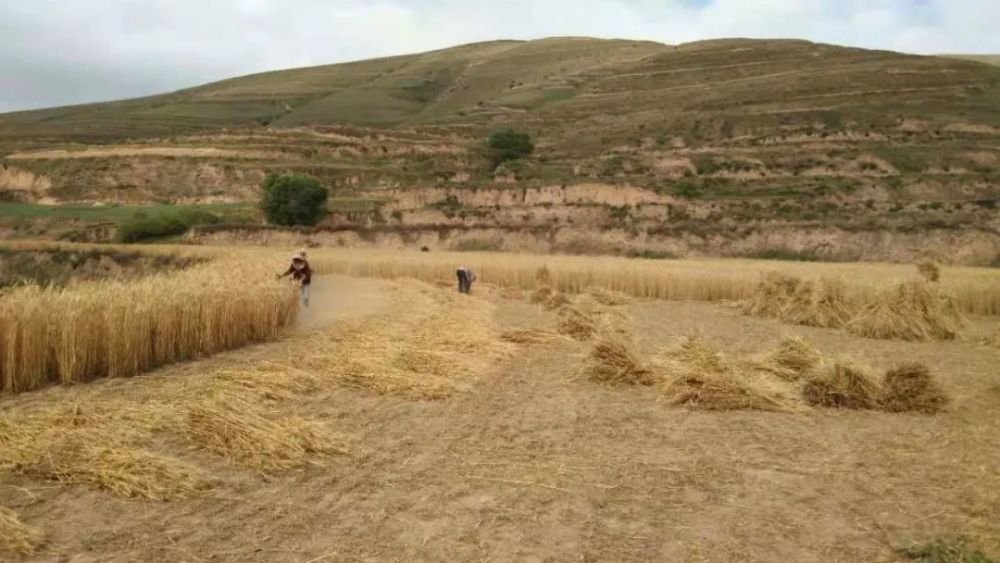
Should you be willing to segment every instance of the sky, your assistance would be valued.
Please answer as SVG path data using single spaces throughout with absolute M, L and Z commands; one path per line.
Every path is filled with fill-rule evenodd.
M 150 95 L 260 71 L 339 62 L 423 51 L 476 41 L 535 38 L 566 35 L 652 40 L 670 44 L 722 37 L 798 38 L 827 43 L 917 53 L 1000 53 L 1000 0 L 492 0 L 51 0 L 0 0 L 0 112 Z

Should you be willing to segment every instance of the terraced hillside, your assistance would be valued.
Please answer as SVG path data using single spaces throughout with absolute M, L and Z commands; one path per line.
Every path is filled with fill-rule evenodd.
M 525 42 L 499 41 L 401 57 L 251 75 L 151 98 L 0 115 L 0 199 L 28 202 L 205 203 L 253 201 L 265 173 L 292 170 L 314 174 L 335 190 L 331 217 L 319 231 L 306 233 L 215 226 L 190 236 L 241 240 L 592 252 L 654 256 L 704 254 L 907 260 L 923 255 L 975 264 L 1000 263 L 1000 220 L 996 207 L 1000 185 L 1000 68 L 974 61 L 845 48 L 802 41 L 722 40 L 671 46 L 647 42 L 561 38 Z M 533 158 L 494 169 L 482 145 L 489 131 L 508 126 L 530 131 L 540 146 Z M 12 224 L 0 214 L 0 231 Z

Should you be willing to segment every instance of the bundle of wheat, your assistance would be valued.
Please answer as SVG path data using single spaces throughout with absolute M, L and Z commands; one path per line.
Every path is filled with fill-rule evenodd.
M 878 383 L 864 368 L 843 363 L 834 363 L 821 372 L 808 379 L 802 390 L 803 397 L 809 405 L 855 409 L 870 409 L 876 406 L 880 391 Z
M 608 326 L 603 326 L 598 332 L 584 365 L 583 374 L 589 381 L 613 385 L 652 385 L 655 381 L 651 370 L 641 362 L 633 348 L 632 343 L 619 332 Z
M 559 318 L 558 331 L 577 340 L 586 340 L 594 336 L 599 326 L 606 325 L 611 327 L 615 330 L 625 331 L 626 315 L 620 310 L 607 308 L 588 295 L 580 295 L 569 304 L 562 307 L 558 310 Z
M 545 304 L 552 296 L 555 293 L 552 287 L 547 285 L 540 285 L 530 294 L 530 302 L 538 304 Z
M 954 339 L 965 323 L 952 298 L 933 285 L 923 281 L 912 281 L 899 284 L 893 288 L 881 292 L 873 298 L 847 326 L 851 333 L 868 338 L 914 340 L 943 340 Z
M 786 322 L 808 326 L 831 328 L 843 326 L 854 314 L 855 306 L 847 297 L 846 286 L 842 279 L 822 278 L 818 280 L 803 280 L 793 293 L 788 296 L 777 317 Z
M 940 280 L 941 273 L 939 265 L 932 261 L 923 261 L 917 264 L 918 273 L 928 282 L 936 282 Z
M 761 277 L 749 299 L 745 301 L 743 309 L 746 314 L 779 319 L 786 322 L 808 326 L 831 327 L 838 327 L 849 321 L 855 310 L 854 302 L 848 297 L 846 284 L 843 280 L 832 278 L 822 278 L 818 280 L 805 280 L 777 272 L 768 272 Z
M 769 372 L 786 380 L 792 381 L 801 379 L 808 376 L 821 365 L 823 358 L 819 351 L 814 348 L 799 337 L 785 337 L 776 349 L 758 356 L 749 360 L 749 364 L 757 369 Z
M 798 410 L 799 402 L 787 384 L 743 362 L 729 360 L 711 346 L 695 338 L 686 338 L 677 349 L 662 354 L 655 364 L 654 371 L 661 382 L 661 391 L 670 403 L 706 410 L 739 410 L 744 409 L 788 412 Z
M 602 305 L 611 306 L 617 306 L 631 304 L 632 298 L 626 294 L 618 291 L 606 289 L 598 286 L 591 286 L 585 289 L 585 294 L 589 296 Z
M 880 408 L 889 412 L 908 412 L 913 411 L 931 414 L 939 411 L 948 403 L 948 398 L 944 391 L 935 379 L 926 365 L 917 363 L 907 363 L 894 368 L 888 371 L 883 378 L 882 389 L 879 399 Z
M 571 299 L 565 294 L 555 290 L 551 286 L 543 285 L 535 289 L 530 296 L 530 302 L 543 305 L 547 309 L 557 309 L 571 302 Z
M 240 464 L 262 472 L 269 472 L 300 466 L 313 454 L 346 453 L 346 448 L 321 424 L 298 417 L 281 417 L 269 414 L 261 405 L 253 403 L 234 393 L 221 393 L 183 409 L 187 420 L 186 433 L 191 441 L 203 448 L 228 458 Z
M 585 340 L 591 338 L 596 332 L 599 320 L 598 316 L 594 312 L 585 310 L 571 306 L 567 306 L 560 309 L 560 318 L 558 326 L 558 331 L 562 334 L 578 340 Z
M 779 318 L 790 295 L 794 294 L 801 281 L 798 277 L 775 271 L 770 271 L 762 274 L 753 289 L 749 297 L 744 303 L 743 310 L 745 314 L 771 318 Z
M 20 556 L 35 554 L 43 544 L 44 537 L 41 531 L 22 522 L 14 512 L 4 507 L 0 507 L 0 550 Z
M 537 328 L 527 329 L 513 330 L 502 332 L 499 336 L 501 340 L 517 344 L 537 344 L 557 341 L 566 339 L 565 337 L 549 329 Z
M 570 304 L 572 301 L 566 294 L 555 292 L 544 302 L 545 307 L 551 310 L 558 309 L 563 306 Z

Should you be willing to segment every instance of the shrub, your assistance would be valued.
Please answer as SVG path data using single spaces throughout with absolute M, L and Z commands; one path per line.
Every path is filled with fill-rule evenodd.
M 269 175 L 264 182 L 262 208 L 269 222 L 280 225 L 315 225 L 325 216 L 328 191 L 314 177 L 298 174 L 289 175 Z
M 695 165 L 699 175 L 708 175 L 713 173 L 722 169 L 722 165 L 713 157 L 709 155 L 702 155 L 697 158 Z
M 627 205 L 623 205 L 621 206 L 609 206 L 609 217 L 617 221 L 622 221 L 628 219 L 630 215 L 630 207 Z
M 192 226 L 202 224 L 214 224 L 220 222 L 219 217 L 206 211 L 191 209 L 173 209 L 165 211 L 137 211 L 119 223 L 118 228 L 118 235 L 120 240 L 125 243 L 132 243 L 152 239 L 181 235 L 187 232 Z
M 674 185 L 673 192 L 677 196 L 685 198 L 694 198 L 702 194 L 702 189 L 698 184 L 691 182 L 679 182 Z
M 505 129 L 493 133 L 489 138 L 488 142 L 489 146 L 494 152 L 494 158 L 496 165 L 509 160 L 516 160 L 528 156 L 534 151 L 535 147 L 528 133 L 518 131 L 510 129 Z

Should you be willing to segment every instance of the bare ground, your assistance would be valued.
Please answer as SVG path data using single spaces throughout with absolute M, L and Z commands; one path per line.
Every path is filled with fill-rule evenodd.
M 802 334 L 826 354 L 850 353 L 881 368 L 908 359 L 924 361 L 938 374 L 955 401 L 944 414 L 925 416 L 816 409 L 802 414 L 685 411 L 662 403 L 651 389 L 601 387 L 576 377 L 586 345 L 567 341 L 523 347 L 483 374 L 472 374 L 468 390 L 440 401 L 416 401 L 337 386 L 296 401 L 288 410 L 315 416 L 353 439 L 351 456 L 319 460 L 300 471 L 267 477 L 231 466 L 211 456 L 165 443 L 161 446 L 211 469 L 220 484 L 200 498 L 162 503 L 117 498 L 107 493 L 10 477 L 0 480 L 0 504 L 15 509 L 26 522 L 46 530 L 55 549 L 35 560 L 102 561 L 748 561 L 894 561 L 896 547 L 935 538 L 964 536 L 995 556 L 1000 555 L 1000 401 L 1000 352 L 979 347 L 977 338 L 996 326 L 976 321 L 968 337 L 958 342 L 920 344 L 863 340 L 835 331 L 790 326 L 744 316 L 721 305 L 643 301 L 629 307 L 641 349 L 647 353 L 695 330 L 732 351 L 759 351 L 788 333 Z M 520 301 L 498 299 L 494 321 L 502 328 L 528 328 L 552 322 L 551 313 Z M 315 308 L 333 294 L 344 303 L 377 302 L 384 282 L 342 279 L 313 294 Z M 205 364 L 271 356 L 287 344 L 276 343 L 208 360 Z M 378 304 L 356 308 L 354 315 L 380 312 Z M 306 316 L 304 327 L 326 324 Z M 197 377 L 197 363 L 183 371 Z
M 300 309 L 295 326 L 296 330 L 303 331 L 317 330 L 330 326 L 339 321 L 354 317 L 361 317 L 373 314 L 384 308 L 387 303 L 386 297 L 380 290 L 377 283 L 370 279 L 332 275 L 328 276 L 315 276 L 311 285 L 311 307 Z

